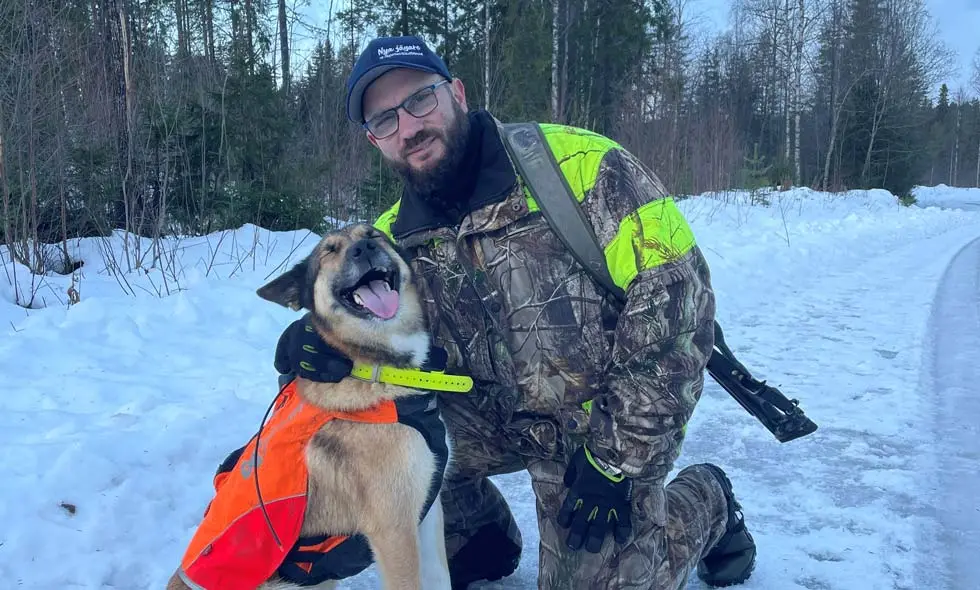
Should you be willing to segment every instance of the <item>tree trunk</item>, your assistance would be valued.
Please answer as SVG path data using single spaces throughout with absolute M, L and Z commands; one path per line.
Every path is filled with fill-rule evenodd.
M 253 0 L 244 0 L 245 18 L 244 17 L 245 33 L 245 41 L 247 70 L 249 74 L 254 75 L 254 59 L 255 57 L 253 39 L 254 24 L 252 19 L 253 17 Z
M 40 137 L 35 131 L 35 125 L 39 100 L 36 95 L 39 64 L 36 63 L 37 57 L 32 47 L 31 56 L 31 62 L 28 66 L 27 137 L 28 147 L 28 177 L 30 194 L 29 211 L 24 211 L 22 216 L 24 227 L 22 234 L 24 263 L 34 275 L 40 275 L 45 273 L 44 262 L 38 234 L 38 194 L 37 183 L 38 171 L 36 147 Z M 34 298 L 36 291 L 33 287 L 33 275 L 30 299 L 26 302 L 17 301 L 18 295 L 15 291 L 15 302 L 29 308 L 33 306 Z
M 552 24 L 551 28 L 552 38 L 551 81 L 551 115 L 552 121 L 558 121 L 559 113 L 559 81 L 558 77 L 559 69 L 559 45 L 560 41 L 559 28 L 559 18 L 560 12 L 559 0 L 551 0 L 552 8 Z
M 830 166 L 836 142 L 836 130 L 839 117 L 840 73 L 840 61 L 839 57 L 841 49 L 840 44 L 839 26 L 840 20 L 838 9 L 839 5 L 836 0 L 832 0 L 830 7 L 832 28 L 829 33 L 829 41 L 830 47 L 826 48 L 829 54 L 830 79 L 829 102 L 830 128 L 827 151 L 824 162 L 821 186 L 821 190 L 828 191 Z
M 786 166 L 792 166 L 791 157 L 791 114 L 793 107 L 793 91 L 790 72 L 793 62 L 793 41 L 791 37 L 789 24 L 791 9 L 790 0 L 785 0 L 782 19 L 782 25 L 777 36 L 785 37 L 785 47 L 783 59 L 782 73 L 781 77 L 785 86 L 784 103 L 784 161 Z M 786 179 L 779 179 L 780 185 Z
M 164 154 L 163 161 L 164 171 L 160 172 L 160 149 L 159 145 L 156 151 L 157 169 L 157 176 L 161 181 L 162 186 L 158 185 L 159 187 L 157 218 L 153 234 L 153 257 L 152 266 L 156 268 L 161 260 L 163 252 L 161 241 L 164 232 L 167 215 L 167 196 L 170 189 L 169 184 L 169 180 L 170 172 L 169 167 L 170 157 L 169 150 Z M 163 146 L 168 146 L 169 132 L 168 136 L 161 142 Z M 165 265 L 158 268 L 165 271 Z
M 585 94 L 581 85 L 577 85 L 571 97 L 567 98 L 567 102 L 569 114 L 569 121 L 574 124 L 582 125 L 582 122 L 586 120 L 587 114 L 587 109 L 583 106 L 584 96 Z M 582 43 L 576 43 L 579 49 L 576 53 L 576 70 L 581 76 L 581 72 L 586 71 L 584 64 L 586 57 L 586 52 L 582 50 Z M 579 13 L 582 19 L 589 19 L 589 0 L 584 0 Z M 654 96 L 652 100 L 656 101 L 658 97 Z M 586 87 L 589 82 L 585 82 Z
M 491 110 L 491 82 L 490 78 L 491 60 L 491 36 L 490 1 L 484 1 L 484 25 L 483 29 L 484 45 L 484 65 L 483 69 L 484 95 L 484 106 L 486 110 Z
M 442 11 L 442 32 L 446 41 L 446 48 L 444 58 L 448 69 L 452 71 L 455 66 L 454 60 L 455 44 L 450 41 L 451 36 L 450 33 L 452 25 L 450 18 L 449 0 L 443 0 Z
M 3 224 L 4 240 L 8 249 L 7 253 L 11 262 L 14 262 L 14 250 L 13 231 L 10 225 L 10 187 L 6 175 L 4 145 L 4 130 L 0 126 L 0 185 L 2 185 L 3 213 Z M 980 170 L 980 158 L 978 158 L 978 170 Z M 0 124 L 2 124 L 2 118 L 0 118 Z M 16 282 L 14 288 L 16 294 Z
M 285 0 L 278 0 L 278 14 L 282 68 L 282 86 L 283 94 L 288 97 L 290 84 L 290 59 L 286 13 L 286 4 Z
M 805 0 L 798 0 L 798 23 L 795 52 L 795 60 L 794 99 L 793 103 L 795 120 L 794 125 L 794 152 L 793 156 L 794 168 L 794 184 L 802 183 L 801 174 L 801 157 L 800 150 L 802 101 L 801 100 L 802 75 L 803 71 L 803 55 L 806 33 L 806 10 Z
M 975 186 L 980 189 L 980 145 L 978 145 L 977 162 Z
M 881 121 L 884 115 L 887 103 L 887 80 L 882 79 L 880 83 L 879 99 L 874 104 L 873 122 L 861 175 L 862 183 L 869 188 L 871 162 L 874 146 Z
M 569 46 L 570 12 L 571 0 L 566 0 L 565 5 L 564 30 L 563 31 L 562 69 L 560 77 L 561 81 L 560 94 L 559 92 L 560 115 L 561 119 L 555 122 L 568 123 L 568 107 L 569 103 L 568 94 L 568 76 Z
M 954 143 L 951 161 L 950 178 L 950 186 L 957 186 L 958 178 L 959 151 L 961 114 L 963 109 L 962 101 L 957 107 L 956 119 L 954 135 Z
M 837 131 L 840 115 L 849 94 L 857 82 L 863 75 L 853 80 L 845 92 L 844 96 L 833 105 L 833 115 L 829 141 L 829 145 L 824 164 L 823 181 L 822 189 L 827 192 L 828 186 L 831 163 L 835 148 Z M 835 95 L 838 91 L 835 84 L 834 93 Z
M 175 0 L 173 3 L 177 36 L 177 54 L 178 58 L 186 58 L 188 54 L 187 24 L 190 20 L 186 14 L 187 9 L 185 0 Z
M 120 153 L 121 157 L 125 159 L 122 183 L 122 197 L 124 224 L 124 252 L 127 262 L 127 270 L 131 271 L 134 258 L 130 256 L 129 235 L 134 229 L 132 223 L 134 219 L 132 197 L 129 190 L 132 175 L 133 113 L 133 82 L 130 66 L 130 54 L 128 26 L 125 7 L 125 0 L 116 0 L 115 4 L 119 25 L 118 49 L 122 59 L 123 95 L 124 102 L 123 107 L 124 112 L 123 123 L 125 127 L 121 137 L 125 147 Z
M 602 14 L 601 10 L 596 10 L 596 23 L 593 31 L 594 33 L 592 43 L 592 63 L 589 71 L 591 74 L 588 81 L 583 120 L 588 128 L 594 128 L 595 123 L 592 116 L 593 111 L 592 106 L 592 98 L 593 90 L 598 72 L 596 57 L 598 50 L 598 38 L 602 23 L 601 16 Z
M 214 35 L 213 0 L 201 0 L 202 8 L 204 12 L 203 17 L 206 57 L 213 66 L 216 60 Z

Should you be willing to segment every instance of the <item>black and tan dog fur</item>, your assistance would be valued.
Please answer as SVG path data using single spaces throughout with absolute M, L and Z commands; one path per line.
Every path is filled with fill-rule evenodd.
M 368 540 L 385 590 L 449 589 L 450 583 L 445 551 L 441 503 L 438 496 L 421 525 L 418 520 L 436 469 L 435 458 L 417 430 L 402 424 L 371 424 L 334 420 L 322 427 L 307 447 L 306 458 L 309 475 L 308 506 L 300 536 L 361 532 Z M 368 225 L 351 225 L 325 235 L 307 258 L 256 291 L 261 298 L 298 310 L 309 309 L 318 333 L 325 341 L 355 362 L 418 367 L 425 363 L 429 340 L 411 270 L 387 236 Z M 349 411 L 368 408 L 382 400 L 418 395 L 419 391 L 383 383 L 370 383 L 349 376 L 337 383 L 320 383 L 298 378 L 297 390 L 306 400 L 325 409 Z M 398 292 L 398 312 L 384 321 L 352 298 L 352 289 L 369 271 Z M 260 587 L 266 590 L 295 587 L 274 578 Z M 168 590 L 189 589 L 176 572 L 168 584 Z M 337 583 L 328 581 L 317 588 L 334 588 Z

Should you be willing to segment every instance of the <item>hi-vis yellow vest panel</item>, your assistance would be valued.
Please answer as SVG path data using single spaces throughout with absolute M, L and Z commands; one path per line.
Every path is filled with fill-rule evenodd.
M 613 280 L 624 291 L 639 272 L 653 268 L 681 257 L 692 249 L 696 242 L 693 231 L 671 197 L 664 197 L 644 204 L 620 220 L 618 232 L 604 248 L 606 263 Z M 599 134 L 579 128 L 557 124 L 540 124 L 543 133 L 575 197 L 580 203 L 585 201 L 597 182 L 603 158 L 610 150 L 623 149 L 620 144 Z M 397 201 L 375 221 L 374 226 L 391 237 L 391 226 L 397 217 L 401 200 Z M 525 186 L 524 192 L 530 212 L 539 211 L 538 206 Z

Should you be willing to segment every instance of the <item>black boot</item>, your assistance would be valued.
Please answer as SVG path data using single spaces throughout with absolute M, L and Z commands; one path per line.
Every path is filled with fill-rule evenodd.
M 517 569 L 520 559 L 521 547 L 515 544 L 495 522 L 479 529 L 449 561 L 452 590 L 466 590 L 471 583 L 482 580 L 494 581 L 510 575 Z
M 709 586 L 721 587 L 744 583 L 750 576 L 755 566 L 756 548 L 753 538 L 746 528 L 740 506 L 734 497 L 731 483 L 722 469 L 712 464 L 703 464 L 716 478 L 722 486 L 727 501 L 728 517 L 726 531 L 724 535 L 697 565 L 697 576 Z

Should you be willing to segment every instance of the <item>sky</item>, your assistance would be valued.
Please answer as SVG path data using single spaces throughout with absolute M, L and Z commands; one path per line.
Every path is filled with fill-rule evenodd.
M 961 69 L 957 81 L 969 89 L 973 58 L 980 46 L 980 0 L 927 0 L 930 11 L 936 19 L 940 31 L 949 46 L 958 53 L 957 63 Z M 951 91 L 957 87 L 955 83 L 950 83 Z
M 947 83 L 953 95 L 960 84 L 969 92 L 973 57 L 980 46 L 980 0 L 925 0 L 926 6 L 947 46 L 957 54 L 954 67 L 959 70 L 952 73 Z M 690 9 L 693 14 L 702 16 L 713 24 L 718 30 L 727 27 L 729 7 L 733 4 L 731 0 L 691 0 Z

